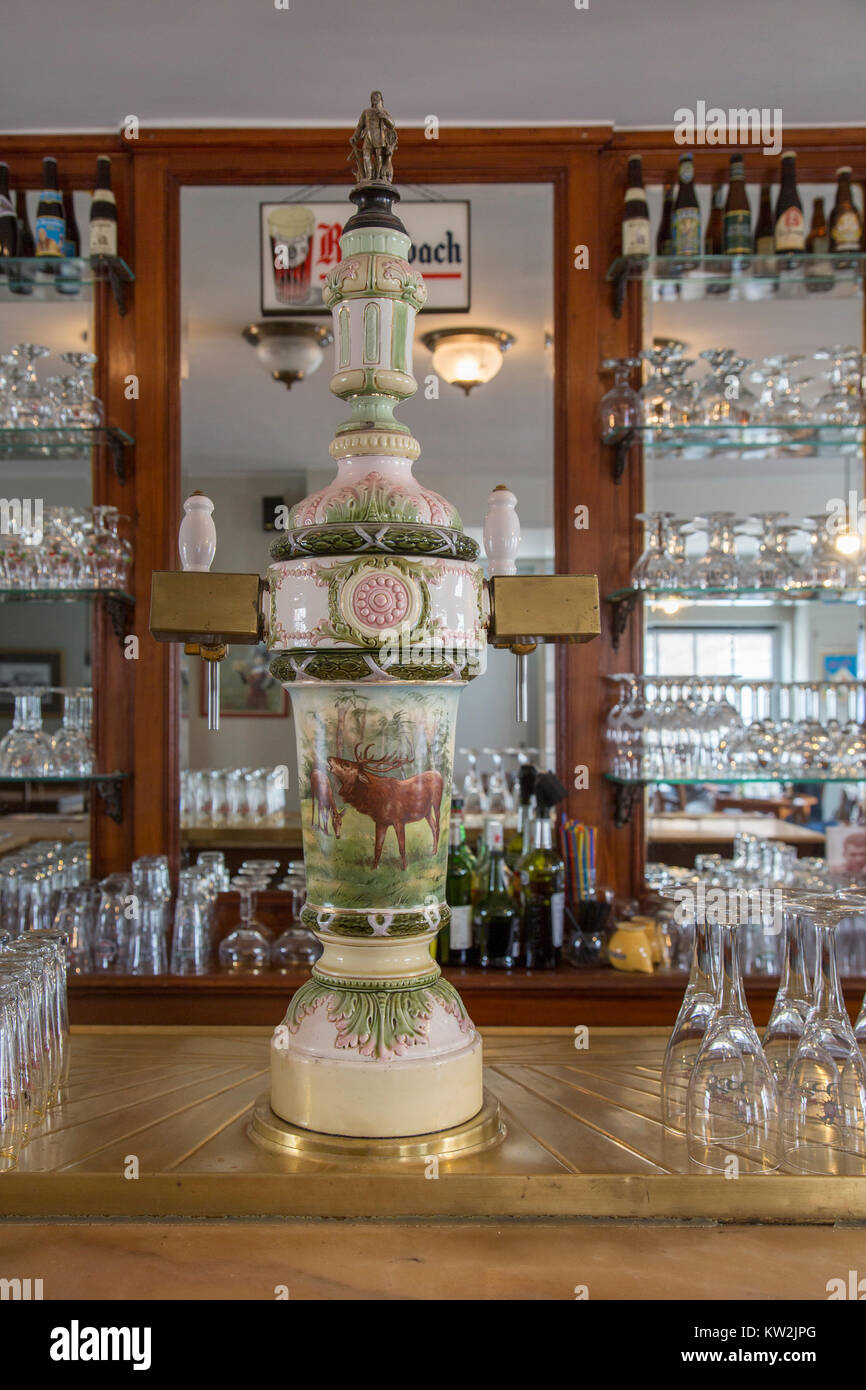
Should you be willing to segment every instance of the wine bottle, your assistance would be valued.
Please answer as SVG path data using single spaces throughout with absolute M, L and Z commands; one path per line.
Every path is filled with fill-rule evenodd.
M 643 182 L 641 156 L 635 154 L 629 158 L 627 182 L 622 221 L 622 257 L 649 257 L 651 249 L 651 235 L 649 213 Z
M 837 170 L 837 190 L 835 202 L 830 214 L 829 231 L 831 248 L 834 253 L 859 252 L 863 231 L 862 219 L 852 197 L 851 186 L 852 169 L 848 166 L 843 166 Z
M 16 193 L 17 251 L 18 263 L 14 280 L 10 277 L 10 289 L 13 293 L 28 295 L 33 294 L 33 270 L 21 264 L 22 260 L 32 259 L 35 253 L 34 238 L 30 226 L 27 209 L 26 193 L 19 189 Z
M 744 160 L 742 155 L 732 154 L 730 161 L 729 186 L 724 211 L 724 253 L 728 255 L 748 255 L 751 251 L 752 245 L 751 222 L 751 212 L 746 189 Z
M 446 875 L 446 901 L 451 911 L 450 926 L 439 933 L 440 948 L 439 959 L 444 963 L 463 966 L 471 963 L 473 954 L 472 915 L 472 868 L 466 851 L 462 815 L 452 804 L 449 832 L 449 848 Z
M 89 236 L 89 252 L 91 256 L 118 256 L 118 234 L 117 212 L 115 196 L 111 188 L 111 162 L 109 156 L 100 156 L 97 160 L 96 186 L 93 194 L 90 213 Z
M 3 259 L 17 256 L 18 242 L 18 229 L 16 216 L 9 192 L 9 173 L 7 164 L 0 161 L 0 275 L 7 274 L 2 265 Z
M 551 804 L 544 779 L 539 779 L 538 802 L 533 824 L 532 847 L 521 862 L 520 871 L 524 901 L 523 924 L 523 959 L 527 969 L 553 969 L 559 962 L 562 946 L 565 898 L 564 889 L 565 870 L 563 859 L 553 845 L 553 830 L 551 822 Z
M 701 249 L 701 224 L 700 211 L 694 183 L 694 172 L 693 159 L 691 153 L 685 153 L 680 157 L 678 175 L 678 189 L 672 217 L 673 231 L 674 254 L 679 257 L 699 257 Z
M 662 215 L 656 239 L 656 255 L 660 257 L 672 256 L 673 252 L 673 241 L 672 218 L 674 200 L 673 185 L 665 183 Z
M 509 969 L 517 963 L 519 944 L 520 919 L 506 881 L 503 828 L 502 821 L 488 820 L 485 830 L 485 839 L 489 852 L 489 866 L 486 890 L 476 905 L 473 915 L 474 956 L 482 967 Z
M 530 845 L 530 807 L 537 777 L 537 770 L 534 765 L 527 763 L 521 765 L 518 776 L 519 790 L 519 802 L 517 826 L 506 847 L 506 866 L 513 872 L 517 870 L 520 862 Z
M 65 223 L 62 199 L 59 190 L 56 159 L 47 156 L 43 161 L 43 185 L 37 208 L 35 228 L 35 253 L 36 257 L 59 258 L 63 256 L 63 245 L 65 237 Z
M 797 254 L 805 252 L 806 229 L 802 205 L 797 188 L 796 175 L 796 153 L 784 151 L 781 162 L 781 183 L 774 216 L 774 241 L 776 254 Z

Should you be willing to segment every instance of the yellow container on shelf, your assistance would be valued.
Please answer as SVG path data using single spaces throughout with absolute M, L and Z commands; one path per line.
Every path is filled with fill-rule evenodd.
M 608 955 L 611 965 L 618 970 L 653 974 L 653 952 L 646 925 L 646 920 L 636 918 L 618 923 L 608 942 Z

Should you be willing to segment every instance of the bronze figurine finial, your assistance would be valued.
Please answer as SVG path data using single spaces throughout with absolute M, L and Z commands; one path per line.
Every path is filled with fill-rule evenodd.
M 382 93 L 378 91 L 372 91 L 370 100 L 371 104 L 361 115 L 350 141 L 351 151 L 348 158 L 354 161 L 356 184 L 361 185 L 372 183 L 391 183 L 393 179 L 392 157 L 398 142 L 396 127 L 391 117 L 384 107 Z

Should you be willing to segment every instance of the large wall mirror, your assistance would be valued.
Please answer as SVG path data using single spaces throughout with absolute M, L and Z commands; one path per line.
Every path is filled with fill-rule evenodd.
M 427 204 L 433 240 L 418 252 L 418 266 L 436 287 L 434 304 L 455 303 L 454 311 L 426 311 L 419 316 L 413 363 L 419 393 L 398 412 L 422 444 L 415 476 L 457 505 L 466 530 L 480 543 L 487 497 L 502 482 L 517 494 L 522 533 L 519 568 L 528 572 L 554 571 L 553 185 L 486 183 L 403 189 L 399 211 L 411 226 L 412 204 Z M 181 191 L 181 402 L 183 495 L 199 489 L 214 500 L 218 541 L 215 569 L 264 572 L 273 532 L 265 529 L 266 511 L 276 501 L 291 505 L 334 478 L 328 445 L 345 409 L 329 390 L 335 349 L 326 346 L 319 366 L 314 345 L 305 377 L 286 389 L 243 333 L 250 325 L 286 322 L 331 329 L 330 313 L 304 314 L 303 290 L 266 285 L 263 317 L 261 265 L 269 272 L 266 206 L 275 205 L 290 241 L 319 236 L 312 258 L 312 282 L 330 229 L 348 216 L 342 187 L 184 186 Z M 187 849 L 266 843 L 269 820 L 274 844 L 287 842 L 280 796 L 263 816 L 261 783 L 266 771 L 288 767 L 285 818 L 296 829 L 299 798 L 288 698 L 268 676 L 265 653 L 235 647 L 223 669 L 221 731 L 208 732 L 198 658 L 184 659 L 181 720 L 182 842 Z M 553 647 L 546 647 L 532 663 L 528 723 L 516 723 L 514 660 L 509 652 L 489 652 L 488 675 L 464 691 L 457 733 L 456 785 L 481 807 L 494 806 L 504 787 L 507 807 L 513 807 L 515 775 L 521 756 L 554 767 L 556 731 Z M 430 350 L 420 339 L 436 329 L 496 329 L 513 339 L 493 379 L 467 392 L 435 374 Z M 460 253 L 468 267 L 468 308 L 459 304 L 462 282 L 444 299 L 458 232 L 446 230 L 440 205 L 466 203 L 468 210 Z
M 634 576 L 646 582 L 647 566 L 654 567 L 644 599 L 644 681 L 624 696 L 657 745 L 659 780 L 649 785 L 646 826 L 648 860 L 690 865 L 702 850 L 728 854 L 737 829 L 797 844 L 800 854 L 822 854 L 824 822 L 844 811 L 856 788 L 842 779 L 854 769 L 846 751 L 845 725 L 862 719 L 863 641 L 861 559 L 857 538 L 833 530 L 833 500 L 863 495 L 862 430 L 839 426 L 862 408 L 862 299 L 856 277 L 829 274 L 816 256 L 810 270 L 735 276 L 648 277 L 644 288 L 642 393 L 646 419 L 674 405 L 665 427 L 644 434 L 646 548 Z M 835 188 L 804 185 L 800 191 L 808 219 L 816 196 L 831 207 Z M 650 189 L 653 226 L 660 225 L 663 191 Z

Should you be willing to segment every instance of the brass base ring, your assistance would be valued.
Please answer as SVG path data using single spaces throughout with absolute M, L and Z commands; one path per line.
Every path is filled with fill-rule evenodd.
M 359 1137 L 332 1135 L 309 1130 L 283 1120 L 271 1110 L 269 1093 L 264 1093 L 256 1103 L 247 1130 L 248 1137 L 261 1148 L 273 1153 L 313 1159 L 378 1161 L 390 1164 L 421 1160 L 427 1157 L 457 1158 L 495 1146 L 504 1139 L 506 1132 L 499 1101 L 485 1090 L 481 1109 L 475 1116 L 452 1128 L 430 1133 L 401 1137 Z

